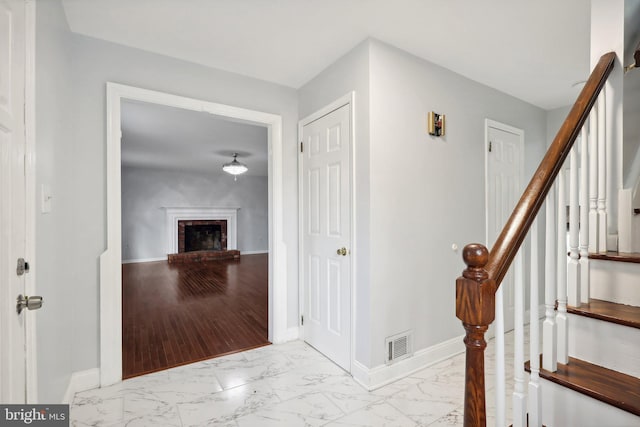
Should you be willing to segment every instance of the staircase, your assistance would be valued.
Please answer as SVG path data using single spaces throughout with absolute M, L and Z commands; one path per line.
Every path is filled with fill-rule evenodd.
M 621 254 L 609 252 L 604 254 L 593 254 L 589 255 L 590 263 L 591 290 L 589 301 L 578 306 L 567 306 L 569 364 L 558 364 L 556 372 L 540 369 L 542 393 L 542 423 L 549 426 L 640 426 L 640 254 Z M 527 362 L 526 369 L 530 373 L 530 366 Z
M 581 427 L 640 426 L 640 254 L 611 253 L 606 250 L 624 239 L 613 227 L 612 215 L 617 215 L 620 223 L 634 212 L 610 212 L 612 194 L 607 194 L 612 178 L 611 147 L 607 145 L 606 98 L 603 88 L 615 62 L 615 53 L 609 53 L 602 56 L 496 242 L 490 251 L 481 244 L 468 244 L 462 253 L 466 268 L 456 282 L 456 315 L 464 325 L 466 352 L 464 427 L 486 426 L 485 370 L 484 365 L 485 333 L 490 325 L 494 325 L 496 340 L 496 386 L 494 392 L 496 426 L 506 426 L 506 419 L 513 419 L 513 426 Z M 514 270 L 515 342 L 513 391 L 506 390 L 503 295 L 499 284 L 510 269 Z M 542 324 L 538 315 L 540 300 L 544 300 L 544 316 Z M 507 416 L 506 395 L 511 396 L 512 408 Z M 525 334 L 529 332 L 529 351 L 525 357 Z M 528 290 L 529 314 L 525 316 L 525 294 Z M 526 240 L 529 251 L 519 250 Z M 540 218 L 544 219 L 545 229 L 539 229 Z M 526 265 L 531 275 L 525 277 Z

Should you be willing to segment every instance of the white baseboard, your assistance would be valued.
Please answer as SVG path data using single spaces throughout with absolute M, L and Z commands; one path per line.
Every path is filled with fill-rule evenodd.
M 62 403 L 65 404 L 71 404 L 76 393 L 100 387 L 100 372 L 99 367 L 87 370 L 72 373 L 67 389 L 64 395 Z
M 161 261 L 165 261 L 167 260 L 167 256 L 163 256 L 165 257 L 152 258 L 134 259 L 122 260 L 122 264 L 137 263 L 154 262 Z
M 241 251 L 241 255 L 245 255 L 262 254 L 267 254 L 270 252 L 267 250 L 256 250 L 252 251 Z
M 374 390 L 439 362 L 461 353 L 465 350 L 463 340 L 464 336 L 462 335 L 424 349 L 416 351 L 412 357 L 404 359 L 389 365 L 381 365 L 370 369 L 355 360 L 352 364 L 352 368 L 351 373 L 354 379 L 369 391 Z
M 280 336 L 277 336 L 273 338 L 273 344 L 280 344 L 291 341 L 297 340 L 299 337 L 299 329 L 296 325 L 296 327 L 291 327 L 286 330 L 285 333 Z

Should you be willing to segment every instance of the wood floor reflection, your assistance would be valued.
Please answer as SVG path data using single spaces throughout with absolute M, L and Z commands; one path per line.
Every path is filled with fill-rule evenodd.
M 240 260 L 227 260 L 177 265 L 169 265 L 166 261 L 126 264 L 122 268 L 123 282 L 123 379 L 139 375 L 268 344 L 268 254 L 253 255 L 243 255 Z

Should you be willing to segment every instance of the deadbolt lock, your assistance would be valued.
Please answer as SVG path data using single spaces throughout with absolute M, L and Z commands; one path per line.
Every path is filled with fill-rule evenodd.
M 16 307 L 18 315 L 25 309 L 31 310 L 35 310 L 41 308 L 43 303 L 43 298 L 40 296 L 23 296 L 21 293 L 17 298 L 17 302 Z

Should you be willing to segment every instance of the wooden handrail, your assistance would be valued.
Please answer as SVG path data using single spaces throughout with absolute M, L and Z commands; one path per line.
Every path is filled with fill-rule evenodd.
M 495 293 L 516 255 L 565 160 L 571 149 L 615 63 L 615 53 L 611 52 L 602 56 L 594 69 L 525 191 L 490 252 L 482 244 L 468 244 L 463 251 L 463 259 L 467 267 L 456 282 L 456 315 L 462 322 L 466 332 L 464 340 L 466 347 L 464 427 L 486 427 L 484 356 L 486 345 L 484 334 L 495 317 Z
M 614 65 L 615 59 L 615 52 L 610 52 L 601 57 L 582 90 L 569 114 L 562 125 L 546 154 L 490 252 L 488 263 L 485 267 L 490 277 L 494 279 L 498 288 L 529 230 L 553 183 L 572 147 Z

